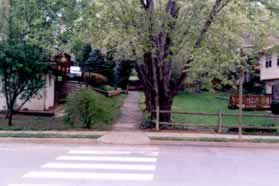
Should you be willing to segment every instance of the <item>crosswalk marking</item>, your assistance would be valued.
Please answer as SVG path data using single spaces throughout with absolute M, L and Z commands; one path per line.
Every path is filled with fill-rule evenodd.
M 108 146 L 100 147 L 97 146 L 93 148 L 91 147 L 86 147 L 76 148 L 73 150 L 88 150 L 105 151 L 137 151 L 154 152 L 159 151 L 159 147 L 143 147 L 139 146 L 129 147 L 122 146 L 116 147 L 118 146 L 112 147 L 113 146 L 106 147 Z
M 158 152 L 154 152 L 140 151 L 135 152 L 127 151 L 107 151 L 91 150 L 72 150 L 68 152 L 70 153 L 68 154 L 76 154 L 93 155 L 126 155 L 137 154 L 141 154 L 149 156 L 158 156 Z
M 65 186 L 63 185 L 57 185 L 43 184 L 10 184 L 7 186 Z
M 118 162 L 146 162 L 153 163 L 157 162 L 157 158 L 138 157 L 129 157 L 121 156 L 123 157 L 107 156 L 61 156 L 56 159 L 57 160 L 64 160 L 81 161 L 101 161 Z
M 152 175 L 154 174 L 142 174 L 122 173 L 108 173 L 80 172 L 68 172 L 48 171 L 38 171 L 36 172 L 30 172 L 23 176 L 25 178 L 37 178 L 60 179 L 77 180 L 81 179 L 86 180 L 105 180 L 124 181 L 152 181 L 154 176 Z
M 82 180 L 93 181 L 108 181 L 131 182 L 131 181 L 138 182 L 148 182 L 154 180 L 154 173 L 157 169 L 156 164 L 158 160 L 159 152 L 159 148 L 155 147 L 147 148 L 146 147 L 134 147 L 119 147 L 121 148 L 114 147 L 110 148 L 106 147 L 82 148 L 71 149 L 63 155 L 56 158 L 55 161 L 47 163 L 41 166 L 41 170 L 29 172 L 24 175 L 23 178 L 25 182 L 19 182 L 22 184 L 10 184 L 7 186 L 67 186 L 65 185 L 47 184 L 46 180 L 50 180 L 51 183 L 69 181 L 73 182 Z M 44 180 L 43 184 L 34 184 Z
M 50 163 L 43 165 L 42 168 L 55 169 L 92 169 L 111 170 L 128 170 L 145 171 L 153 171 L 157 168 L 156 167 L 155 165 L 147 165 L 129 164 L 93 164 L 75 163 Z

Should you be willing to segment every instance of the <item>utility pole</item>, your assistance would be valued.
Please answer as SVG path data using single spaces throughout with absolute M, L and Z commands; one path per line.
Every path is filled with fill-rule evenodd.
M 239 125 L 238 130 L 239 140 L 242 140 L 243 130 L 243 87 L 245 75 L 245 73 L 244 69 L 242 65 L 246 62 L 245 57 L 246 55 L 244 51 L 244 48 L 241 48 L 240 53 L 241 60 L 240 67 L 240 71 L 239 88 Z
M 239 135 L 239 140 L 242 140 L 243 126 L 243 91 L 244 75 L 244 71 L 242 67 L 241 66 L 240 73 L 239 88 L 239 131 L 238 129 Z

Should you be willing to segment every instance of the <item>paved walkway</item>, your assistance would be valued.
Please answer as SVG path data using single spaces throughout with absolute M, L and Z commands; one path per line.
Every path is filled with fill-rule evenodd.
M 121 109 L 121 113 L 120 117 L 113 127 L 113 131 L 122 131 L 120 132 L 127 131 L 135 131 L 139 130 L 141 124 L 143 120 L 143 115 L 139 107 L 140 93 L 138 92 L 129 92 L 128 96 L 125 101 L 122 108 Z
M 143 120 L 143 114 L 140 110 L 139 105 L 140 97 L 140 93 L 131 91 L 126 99 L 121 110 L 121 115 L 118 121 L 114 124 L 112 132 L 109 133 L 98 139 L 98 141 L 102 143 L 113 144 L 148 144 L 150 141 L 149 137 L 143 133 L 140 129 L 140 126 Z

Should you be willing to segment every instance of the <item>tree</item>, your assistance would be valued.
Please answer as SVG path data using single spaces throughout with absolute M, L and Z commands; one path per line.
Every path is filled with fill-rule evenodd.
M 81 41 L 76 41 L 73 45 L 72 47 L 72 51 L 74 54 L 76 58 L 76 62 L 80 65 L 84 62 L 90 57 L 90 53 L 92 52 L 92 48 L 90 44 L 88 43 L 84 43 Z
M 39 96 L 39 90 L 45 86 L 45 82 L 44 78 L 49 69 L 47 64 L 45 63 L 50 61 L 51 52 L 54 52 L 54 46 L 62 46 L 66 45 L 65 38 L 69 38 L 73 25 L 74 21 L 77 17 L 79 11 L 75 9 L 78 3 L 76 0 L 67 1 L 67 2 L 56 0 L 0 0 L 5 4 L 4 11 L 6 12 L 2 12 L 3 7 L 0 7 L 1 15 L 0 21 L 6 25 L 4 30 L 0 30 L 0 34 L 5 36 L 0 43 L 0 67 L 1 89 L 1 93 L 3 93 L 6 99 L 7 111 L 7 115 L 9 126 L 11 126 L 14 113 L 21 109 L 23 105 L 27 102 L 34 96 Z
M 197 72 L 209 81 L 216 77 L 224 83 L 228 81 L 226 77 L 231 71 L 236 71 L 240 64 L 241 58 L 238 50 L 241 46 L 242 40 L 241 34 L 249 32 L 255 34 L 257 38 L 264 39 L 266 29 L 270 24 L 269 20 L 271 16 L 264 5 L 258 2 L 247 0 L 248 1 L 230 0 L 208 0 L 200 1 L 190 0 L 186 1 L 178 0 L 129 0 L 117 1 L 99 0 L 92 4 L 90 13 L 92 21 L 88 29 L 92 32 L 84 32 L 86 38 L 90 38 L 96 43 L 103 46 L 117 46 L 118 49 L 124 48 L 128 51 L 127 54 L 137 60 L 137 69 L 139 76 L 143 83 L 145 92 L 147 110 L 153 113 L 150 117 L 154 118 L 154 110 L 159 107 L 162 110 L 171 110 L 173 99 L 185 81 L 186 77 L 194 77 L 198 78 L 201 76 L 196 76 Z M 171 120 L 171 114 L 160 114 L 160 120 L 168 122 Z M 259 39 L 256 43 L 260 43 Z
M 62 0 L 0 0 L 4 5 L 4 9 L 6 11 L 1 11 L 3 8 L 0 4 L 0 11 L 1 19 L 0 17 L 1 24 L 7 25 L 4 30 L 5 34 L 9 40 L 19 40 L 34 44 L 42 48 L 47 49 L 53 52 L 57 52 L 55 48 L 67 48 L 71 45 L 73 40 L 75 39 L 75 35 L 78 23 L 78 19 L 80 18 L 80 10 L 81 2 L 76 0 L 60 1 Z M 2 13 L 5 15 L 2 18 Z
M 126 90 L 127 88 L 128 82 L 129 84 L 129 79 L 131 75 L 132 71 L 134 67 L 134 61 L 126 60 L 121 60 L 123 61 L 119 61 L 116 66 L 114 72 L 115 70 L 114 81 L 116 83 L 114 83 L 116 87 L 120 87 L 121 89 Z
M 97 49 L 94 49 L 89 56 L 89 57 L 86 61 L 81 64 L 82 70 L 85 74 L 89 74 L 90 76 L 90 73 L 101 74 L 101 75 L 106 77 L 110 79 L 108 80 L 111 80 L 113 75 L 113 70 L 114 66 L 110 60 L 106 60 L 106 56 L 103 54 L 102 54 L 101 50 Z M 92 82 L 90 83 L 94 85 L 94 81 Z M 86 81 L 89 80 L 88 78 Z
M 1 85 L 0 92 L 5 96 L 7 108 L 7 112 L 6 117 L 7 117 L 9 126 L 12 126 L 13 115 L 23 107 L 25 103 L 29 101 L 34 95 L 38 95 L 40 90 L 45 86 L 45 80 L 44 78 L 49 69 L 48 63 L 41 63 L 47 60 L 46 55 L 42 49 L 38 47 L 33 45 L 13 43 L 8 44 L 0 44 L 0 77 Z

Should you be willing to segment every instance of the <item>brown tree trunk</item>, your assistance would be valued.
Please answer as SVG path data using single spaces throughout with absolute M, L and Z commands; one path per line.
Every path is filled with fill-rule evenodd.
M 10 128 L 13 124 L 12 123 L 13 118 L 13 114 L 10 114 L 8 120 L 8 125 Z
M 146 110 L 150 112 L 151 121 L 156 119 L 156 112 L 155 112 L 158 107 L 162 111 L 171 111 L 173 100 L 175 93 L 173 73 L 172 62 L 170 61 L 172 54 L 171 50 L 172 42 L 167 29 L 154 35 L 153 20 L 151 15 L 148 21 L 150 25 L 149 31 L 150 45 L 150 49 L 144 55 L 144 64 L 139 68 L 137 68 L 138 73 L 144 85 L 144 90 L 146 98 Z M 167 4 L 166 11 L 171 17 L 176 18 L 179 10 L 175 1 L 169 0 Z M 153 0 L 148 0 L 146 1 L 142 1 L 143 6 L 147 10 L 149 14 L 152 14 L 154 8 L 153 4 Z M 160 122 L 171 122 L 171 113 L 160 113 Z M 175 25 L 175 21 L 168 25 L 164 25 L 161 27 L 169 27 L 173 29 Z M 151 52 L 156 51 L 156 54 Z
M 162 96 L 159 103 L 160 106 L 160 110 L 163 111 L 170 111 L 172 110 L 173 100 L 174 97 L 172 96 L 167 96 L 169 97 Z M 172 116 L 171 113 L 160 113 L 160 121 L 163 122 L 170 122 L 172 121 L 171 116 Z
M 146 109 L 151 112 L 151 120 L 157 119 L 155 111 L 158 106 L 161 111 L 171 111 L 174 97 L 179 89 L 181 88 L 188 73 L 189 64 L 193 62 L 193 56 L 186 60 L 185 65 L 177 81 L 174 80 L 173 71 L 173 64 L 171 60 L 173 53 L 171 50 L 173 44 L 170 36 L 168 30 L 175 29 L 176 23 L 176 19 L 179 14 L 180 9 L 177 4 L 177 1 L 173 0 L 168 0 L 165 11 L 170 17 L 175 18 L 171 22 L 162 25 L 162 31 L 154 35 L 154 20 L 152 16 L 154 9 L 154 0 L 140 0 L 149 17 L 147 24 L 149 24 L 149 36 L 150 40 L 149 42 L 150 46 L 149 51 L 146 51 L 144 55 L 144 64 L 137 68 L 138 73 L 144 85 L 144 90 L 146 98 Z M 199 48 L 204 38 L 218 13 L 232 0 L 215 0 L 214 5 L 201 29 L 199 34 L 193 47 L 194 49 Z M 171 113 L 160 113 L 160 122 L 171 122 Z M 155 54 L 151 52 L 156 51 Z
M 158 106 L 161 111 L 171 111 L 174 95 L 175 95 L 173 89 L 172 85 L 174 84 L 171 77 L 172 67 L 169 62 L 165 63 L 158 61 L 158 58 L 151 55 L 151 53 L 146 53 L 144 56 L 144 64 L 145 70 L 142 65 L 141 68 L 137 65 L 137 69 L 139 76 L 143 83 L 144 87 L 145 100 L 146 106 L 146 110 L 151 113 L 150 118 L 155 121 L 156 115 L 155 111 Z M 160 122 L 171 122 L 171 113 L 160 113 Z M 162 63 L 164 65 L 158 65 Z M 162 70 L 164 72 L 162 75 Z
M 8 119 L 8 125 L 10 128 L 13 124 L 12 122 L 13 120 L 13 111 L 9 110 L 8 111 L 6 115 L 6 119 Z

